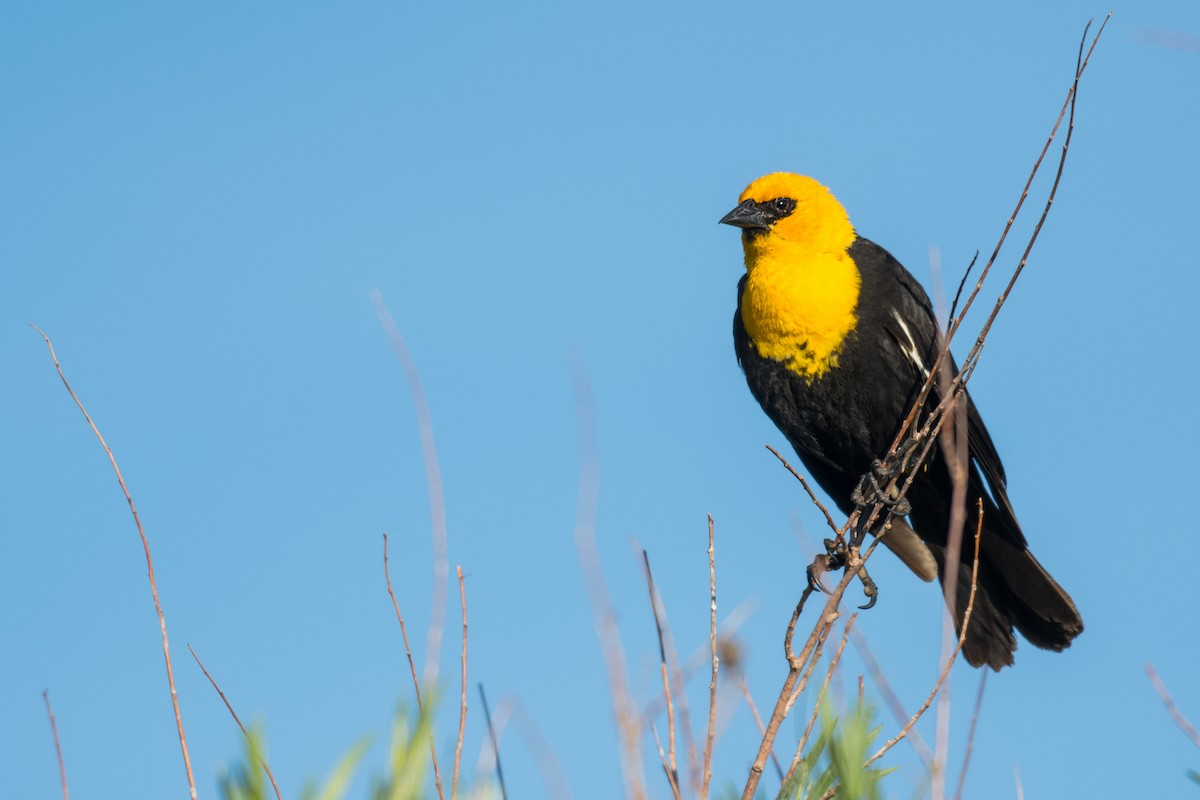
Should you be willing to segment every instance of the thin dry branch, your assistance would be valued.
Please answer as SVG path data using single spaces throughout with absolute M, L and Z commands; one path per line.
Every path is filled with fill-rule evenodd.
M 1152 664 L 1148 663 L 1144 668 L 1157 694 L 1174 722 L 1192 742 L 1195 746 L 1200 747 L 1200 733 L 1179 710 L 1173 698 L 1159 677 Z
M 396 616 L 398 620 L 413 683 L 418 710 L 423 713 L 424 709 L 415 663 L 407 635 L 405 622 L 394 593 L 390 577 L 388 558 L 388 535 L 383 533 L 383 562 L 387 592 L 393 605 Z M 444 800 L 444 793 L 436 751 L 436 747 L 432 731 L 429 735 L 429 743 L 431 759 L 434 772 L 435 786 L 439 799 Z
M 513 721 L 518 734 L 539 772 L 547 797 L 570 800 L 572 796 L 561 762 L 532 716 L 517 699 L 513 699 L 514 708 Z
M 61 367 L 50 339 L 40 328 L 31 324 L 32 328 L 42 337 L 48 348 L 56 370 L 64 386 L 84 417 L 108 458 L 130 509 L 143 547 L 154 604 L 160 627 L 162 645 L 172 705 L 186 773 L 190 798 L 196 800 L 197 793 L 175 685 L 165 618 L 159 599 L 149 544 L 133 500 L 113 454 L 90 415 L 71 387 Z
M 379 290 L 374 288 L 370 292 L 370 298 L 408 383 L 417 420 L 427 483 L 431 517 L 434 561 L 434 575 L 431 620 L 427 636 L 427 649 L 424 676 L 427 685 L 436 685 L 448 594 L 448 544 L 445 508 L 441 477 L 429 407 L 415 362 Z
M 812 713 L 804 731 L 797 745 L 788 775 L 785 781 L 791 778 L 803 757 L 803 753 L 814 727 L 833 675 L 841 659 L 853 626 L 857 618 L 857 614 L 854 614 L 847 620 L 840 643 L 829 663 L 824 681 L 814 703 Z
M 215 680 L 205 667 L 192 646 L 188 644 L 188 648 L 194 659 L 223 702 L 246 739 L 250 740 L 250 735 L 226 696 Z M 281 793 L 265 756 L 260 752 L 260 762 L 270 782 L 277 799 L 282 800 Z
M 851 635 L 861 658 L 864 662 L 872 679 L 897 723 L 902 726 L 909 717 L 905 711 L 901 702 L 891 687 L 881 666 L 875 658 L 864 636 L 856 629 Z M 907 738 L 924 765 L 926 771 L 931 772 L 934 764 L 933 755 L 918 731 L 914 727 Z
M 489 738 L 492 748 L 495 762 L 497 777 L 501 795 L 501 800 L 507 800 L 507 795 L 500 758 L 498 738 L 492 723 L 492 719 L 483 684 L 479 683 L 478 688 L 487 727 Z
M 712 760 L 717 712 L 717 687 L 719 664 L 717 645 L 717 598 L 716 594 L 714 522 L 711 513 L 707 516 L 708 528 L 708 556 L 710 580 L 710 629 L 711 673 L 709 689 L 709 704 L 705 744 L 702 767 L 703 774 L 699 797 L 703 800 L 707 798 L 712 775 Z
M 761 736 L 765 737 L 766 733 L 766 729 L 761 716 L 750 692 L 744 675 L 740 677 L 739 687 L 746 701 Z M 773 749 L 772 749 L 769 755 L 775 767 L 778 778 L 782 784 L 784 778 L 784 773 L 777 756 Z
M 679 797 L 678 772 L 676 756 L 675 719 L 674 705 L 668 677 L 668 669 L 664 638 L 663 624 L 659 612 L 659 605 L 647 552 L 643 548 L 642 553 L 646 583 L 657 635 L 660 652 L 660 674 L 666 705 L 668 724 L 668 748 L 664 761 L 664 768 L 667 772 L 669 781 L 675 796 Z M 654 734 L 657 740 L 657 733 L 655 729 Z
M 678 776 L 677 771 L 673 765 L 669 762 L 667 754 L 664 753 L 659 735 L 656 727 L 652 722 L 649 726 L 653 737 L 663 770 L 675 800 L 681 800 L 681 795 L 678 783 Z
M 621 744 L 622 775 L 627 782 L 630 795 L 638 800 L 646 797 L 645 781 L 640 753 L 640 728 L 636 711 L 632 708 L 623 648 L 600 562 L 595 536 L 595 523 L 597 515 L 599 480 L 594 404 L 590 385 L 581 362 L 576 361 L 573 378 L 579 437 L 580 469 L 578 502 L 574 538 L 605 666 Z
M 69 794 L 64 760 L 59 735 L 57 729 L 56 720 L 51 706 L 48 689 L 42 693 L 50 725 L 58 763 L 63 800 L 69 800 Z
M 972 569 L 971 587 L 958 642 L 952 653 L 946 662 L 932 690 L 923 704 L 896 736 L 889 740 L 872 756 L 864 764 L 865 769 L 880 758 L 896 744 L 907 736 L 909 732 L 930 706 L 940 690 L 961 650 L 968 632 L 976 596 L 983 518 L 982 501 L 977 501 L 978 521 L 975 537 L 975 552 Z
M 768 444 L 766 447 L 801 484 L 813 502 L 824 515 L 828 525 L 836 537 L 842 536 L 842 530 L 838 528 L 826 506 L 820 501 L 804 477 L 790 465 L 790 464 L 775 448 Z
M 465 729 L 465 724 L 467 713 L 467 671 L 468 637 L 467 609 L 464 578 L 461 564 L 456 567 L 461 603 L 462 625 L 461 676 L 460 705 L 460 718 L 456 742 L 452 786 L 452 798 L 457 798 L 457 791 Z
M 972 755 L 977 725 L 982 706 L 982 702 L 987 681 L 988 671 L 982 671 L 966 743 L 962 767 L 960 769 L 955 795 L 955 800 L 961 800 L 965 783 L 965 779 Z
M 799 693 L 803 688 L 820 653 L 820 649 L 833 623 L 839 615 L 837 606 L 851 580 L 861 566 L 861 559 L 854 559 L 847 567 L 841 580 L 832 592 L 826 606 L 798 656 L 794 653 L 792 642 L 796 624 L 808 598 L 813 592 L 812 587 L 806 587 L 791 617 L 784 637 L 784 654 L 789 666 L 788 672 L 766 728 L 742 795 L 742 800 L 752 800 L 778 733 L 779 728 Z M 809 668 L 801 682 L 801 674 L 807 664 Z

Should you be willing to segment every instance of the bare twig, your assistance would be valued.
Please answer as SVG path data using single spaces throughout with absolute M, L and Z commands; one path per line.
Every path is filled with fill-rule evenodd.
M 853 614 L 846 622 L 842 638 L 838 647 L 828 665 L 826 676 L 815 700 L 812 713 L 805 729 L 797 745 L 788 775 L 784 782 L 792 777 L 803 756 L 804 749 L 814 727 L 833 675 L 840 661 L 852 629 L 858 614 Z
M 965 284 L 978 259 L 979 253 L 980 252 L 976 251 L 963 274 L 957 289 L 948 314 L 946 324 L 947 329 L 955 323 L 956 317 L 956 311 Z
M 547 797 L 570 800 L 571 794 L 561 763 L 532 716 L 519 701 L 514 700 L 514 711 L 513 720 L 519 735 L 539 771 Z
M 483 684 L 479 682 L 478 687 L 479 693 L 495 760 L 496 771 L 502 800 L 507 800 L 507 795 L 500 758 L 499 749 L 499 743 L 492 723 L 492 719 Z
M 599 476 L 595 424 L 595 412 L 591 388 L 581 363 L 577 363 L 573 378 L 579 433 L 580 470 L 578 503 L 574 538 L 610 685 L 610 691 L 620 736 L 622 771 L 631 795 L 637 800 L 647 797 L 640 753 L 640 728 L 636 711 L 631 707 L 624 652 L 601 566 L 595 539 L 595 523 L 597 512 Z
M 417 420 L 427 482 L 432 526 L 434 564 L 433 599 L 430 625 L 427 636 L 427 648 L 424 678 L 427 685 L 436 685 L 448 592 L 448 554 L 445 507 L 440 470 L 429 408 L 415 362 L 379 290 L 374 287 L 370 292 L 370 299 L 408 382 Z
M 987 681 L 988 672 L 986 670 L 981 672 L 980 682 L 976 697 L 973 713 L 968 733 L 962 766 L 960 770 L 955 795 L 955 800 L 961 800 L 967 772 L 973 751 L 973 747 L 978 721 L 980 715 L 984 693 Z
M 857 628 L 852 633 L 852 639 L 876 686 L 897 723 L 902 726 L 909 717 L 905 711 L 898 697 L 892 689 L 881 666 L 875 658 L 865 638 Z M 927 771 L 931 772 L 933 768 L 933 755 L 916 728 L 912 728 L 907 739 L 921 759 Z
M 886 461 L 890 463 L 924 405 L 939 372 L 941 361 L 949 357 L 949 346 L 978 295 L 1028 195 L 1030 187 L 1068 110 L 1070 114 L 1067 134 L 1059 160 L 1056 176 L 1041 216 L 1028 242 L 1023 255 L 1008 284 L 997 300 L 951 388 L 955 393 L 977 359 L 992 325 L 1026 263 L 1028 256 L 1052 205 L 1063 170 L 1073 128 L 1074 108 L 1078 86 L 1101 35 L 1112 15 L 1111 11 L 1105 18 L 1085 55 L 1077 61 L 1077 69 L 1063 105 L 1041 152 L 1036 160 L 1018 201 L 990 257 L 981 272 L 973 289 L 946 335 L 941 349 L 918 397 L 896 436 Z M 948 396 L 943 398 L 939 408 L 950 400 Z
M 703 800 L 707 798 L 712 775 L 712 759 L 717 711 L 717 687 L 719 663 L 717 647 L 717 599 L 716 594 L 714 521 L 710 513 L 707 518 L 708 526 L 708 556 L 710 579 L 710 629 L 711 673 L 709 691 L 709 705 L 705 744 L 702 768 L 703 774 L 699 797 Z
M 653 722 L 649 724 L 650 731 L 650 735 L 654 736 L 654 746 L 659 753 L 659 761 L 662 765 L 662 774 L 667 775 L 667 786 L 671 788 L 671 797 L 677 800 L 682 800 L 682 795 L 679 794 L 679 772 L 671 764 L 666 753 L 662 752 L 662 741 L 659 737 L 659 729 L 655 727 Z
M 64 760 L 60 741 L 57 729 L 56 720 L 51 706 L 48 689 L 42 693 L 50 725 L 58 763 L 63 800 L 69 800 L 69 794 Z
M 1176 705 L 1173 698 L 1159 677 L 1152 664 L 1146 663 L 1145 670 L 1155 690 L 1174 722 L 1192 742 L 1195 746 L 1200 747 L 1200 734 L 1197 730 L 1180 711 Z
M 197 664 L 218 694 L 237 725 L 245 737 L 249 740 L 250 735 L 226 696 L 217 683 L 202 663 L 192 646 L 188 644 L 188 648 Z M 260 751 L 259 756 L 260 762 L 270 782 L 278 800 L 282 800 L 279 788 L 264 754 Z
M 666 652 L 664 642 L 663 624 L 659 614 L 659 605 L 647 552 L 643 549 L 642 554 L 648 593 L 654 619 L 660 652 L 660 673 L 666 705 L 668 721 L 668 748 L 664 762 L 672 788 L 676 796 L 679 797 L 678 780 L 678 772 L 676 756 L 675 721 L 674 706 L 669 682 Z
M 766 729 L 760 714 L 747 685 L 744 675 L 742 675 L 739 682 L 740 689 L 747 703 L 761 736 L 765 737 L 766 733 Z M 774 765 L 779 779 L 781 783 L 785 777 L 780 763 L 776 754 L 772 748 L 769 755 Z
M 457 791 L 465 729 L 465 724 L 467 713 L 467 668 L 468 638 L 467 607 L 465 593 L 465 584 L 461 565 L 457 565 L 456 569 L 460 593 L 462 621 L 461 678 L 460 701 L 460 718 L 456 742 L 452 786 L 452 798 L 457 798 Z
M 824 515 L 828 525 L 836 537 L 840 536 L 842 531 L 839 529 L 830 513 L 826 507 L 818 498 L 804 477 L 791 466 L 788 462 L 775 448 L 770 445 L 765 446 L 801 484 L 813 502 Z
M 419 682 L 411 649 L 407 635 L 405 622 L 394 593 L 390 579 L 390 572 L 388 562 L 388 535 L 383 533 L 383 562 L 387 592 L 392 602 L 399 624 L 412 679 L 417 703 L 419 711 L 424 713 L 424 709 Z M 444 793 L 436 751 L 436 747 L 432 731 L 429 732 L 429 743 L 431 759 L 434 772 L 435 786 L 439 798 L 444 800 Z
M 933 702 L 946 678 L 964 643 L 968 632 L 976 596 L 980 549 L 983 521 L 982 500 L 977 503 L 978 521 L 975 537 L 975 552 L 972 569 L 971 588 L 958 642 L 952 653 L 946 662 L 931 692 L 923 704 L 896 736 L 889 740 L 873 755 L 865 762 L 864 767 L 869 766 L 880 758 L 897 743 L 907 736 L 909 732 Z
M 68 382 L 58 361 L 51 341 L 41 329 L 31 324 L 32 328 L 42 337 L 48 348 L 57 373 L 72 399 L 83 414 L 86 421 L 101 445 L 110 462 L 132 514 L 143 547 L 154 604 L 160 627 L 162 645 L 170 694 L 191 798 L 196 800 L 197 793 L 174 680 L 165 618 L 159 599 L 149 544 L 135 505 L 113 454 L 96 425 Z
M 669 762 L 668 757 L 663 750 L 661 741 L 656 727 L 652 722 L 649 726 L 653 737 L 663 770 L 667 780 L 673 796 L 676 800 L 681 800 L 681 796 L 678 781 L 678 774 L 676 768 Z
M 807 682 L 807 677 L 819 656 L 819 650 L 833 623 L 839 615 L 837 608 L 848 585 L 861 568 L 863 563 L 878 544 L 877 539 L 861 557 L 852 552 L 840 581 L 830 593 L 829 598 L 817 622 L 798 656 L 792 650 L 792 640 L 796 623 L 813 588 L 806 587 L 793 613 L 785 634 L 784 647 L 789 669 L 772 714 L 766 726 L 765 731 L 742 794 L 742 800 L 753 800 L 767 759 L 771 751 L 780 726 L 793 704 L 797 694 Z M 800 680 L 801 672 L 812 659 L 812 663 L 802 682 Z

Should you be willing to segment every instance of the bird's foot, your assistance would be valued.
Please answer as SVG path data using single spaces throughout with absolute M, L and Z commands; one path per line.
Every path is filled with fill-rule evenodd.
M 858 608 L 865 610 L 874 606 L 878 596 L 878 587 L 868 574 L 859 554 L 858 546 L 847 547 L 845 541 L 840 538 L 834 539 L 825 539 L 824 544 L 826 552 L 816 557 L 806 571 L 809 591 L 828 592 L 820 581 L 821 575 L 827 572 L 840 570 L 857 561 L 858 567 L 857 576 L 863 585 L 864 594 L 868 599 L 867 603 Z
M 882 521 L 885 523 L 890 516 L 903 517 L 911 512 L 911 504 L 904 498 L 899 496 L 899 486 L 889 484 L 904 471 L 898 465 L 903 462 L 903 457 L 887 468 L 878 458 L 872 462 L 871 467 L 851 494 L 851 500 L 859 510 L 859 518 L 851 537 L 849 546 L 855 549 L 861 546 L 867 532 L 867 524 L 872 509 L 880 505 L 886 512 Z M 909 440 L 901 450 L 911 449 L 913 440 Z

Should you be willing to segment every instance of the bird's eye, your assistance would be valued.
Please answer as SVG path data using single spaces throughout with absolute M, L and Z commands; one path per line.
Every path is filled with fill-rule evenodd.
M 772 205 L 775 212 L 781 216 L 789 215 L 795 208 L 795 202 L 792 198 L 783 197 L 772 200 Z

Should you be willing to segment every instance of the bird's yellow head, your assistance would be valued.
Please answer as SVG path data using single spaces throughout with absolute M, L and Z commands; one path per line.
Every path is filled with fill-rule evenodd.
M 806 380 L 818 378 L 838 366 L 838 357 L 844 342 L 857 323 L 856 311 L 862 277 L 848 251 L 857 237 L 844 208 L 824 186 L 811 178 L 788 173 L 771 173 L 752 182 L 741 195 L 739 205 L 719 221 L 742 229 L 747 274 L 740 299 L 740 318 L 747 335 L 762 357 L 779 362 Z
M 844 208 L 826 187 L 812 178 L 791 173 L 777 172 L 756 179 L 741 194 L 738 206 L 719 221 L 742 229 L 747 270 L 752 270 L 760 258 L 781 255 L 781 249 L 796 254 L 844 253 L 855 239 L 855 233 Z

